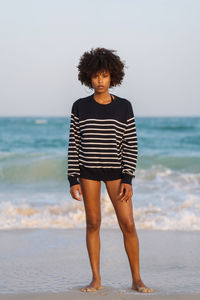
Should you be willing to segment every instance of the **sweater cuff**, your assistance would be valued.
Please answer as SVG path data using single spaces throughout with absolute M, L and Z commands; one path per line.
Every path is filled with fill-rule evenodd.
M 132 185 L 132 179 L 135 178 L 135 175 L 131 175 L 126 173 L 122 173 L 122 178 L 121 183 L 126 183 Z
M 70 184 L 70 188 L 74 185 L 79 184 L 78 177 L 79 176 L 68 176 L 68 179 Z

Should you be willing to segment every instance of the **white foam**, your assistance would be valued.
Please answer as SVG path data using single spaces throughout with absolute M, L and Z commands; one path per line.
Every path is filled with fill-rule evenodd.
M 48 123 L 48 120 L 46 119 L 36 119 L 35 122 L 35 124 L 44 124 Z
M 75 200 L 70 203 L 61 202 L 60 205 L 56 204 L 37 206 L 32 206 L 26 203 L 22 204 L 14 204 L 10 202 L 2 202 L 0 208 L 0 229 L 25 228 L 81 228 L 85 227 L 85 211 L 83 202 L 79 202 Z M 173 201 L 169 207 L 163 207 L 149 203 L 148 205 L 136 208 L 133 201 L 133 213 L 136 226 L 138 229 L 169 230 L 200 230 L 200 200 L 198 196 L 191 196 L 184 201 L 185 202 L 175 204 Z M 115 212 L 111 202 L 107 193 L 101 197 L 102 222 L 100 226 L 108 228 L 116 228 L 119 226 Z

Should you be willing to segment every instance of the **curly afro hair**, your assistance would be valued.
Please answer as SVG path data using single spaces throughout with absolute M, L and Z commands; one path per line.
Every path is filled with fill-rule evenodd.
M 81 82 L 83 84 L 87 86 L 91 89 L 93 88 L 91 82 L 91 76 L 95 73 L 99 71 L 103 71 L 106 70 L 110 72 L 111 77 L 110 88 L 121 84 L 124 76 L 125 75 L 124 71 L 125 63 L 121 61 L 120 57 L 113 53 L 117 51 L 115 50 L 111 50 L 103 48 L 97 47 L 99 48 L 93 49 L 92 47 L 90 52 L 86 52 L 81 56 L 80 61 L 77 67 L 79 71 L 78 74 L 78 78 Z

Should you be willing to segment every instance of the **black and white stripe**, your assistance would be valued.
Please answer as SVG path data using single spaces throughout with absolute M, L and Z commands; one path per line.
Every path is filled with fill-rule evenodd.
M 80 175 L 80 166 L 83 166 L 87 168 L 98 169 L 122 169 L 122 182 L 131 183 L 131 179 L 135 176 L 135 172 L 138 152 L 135 120 L 131 104 L 132 103 L 128 102 L 129 106 L 126 116 L 127 120 L 122 120 L 111 118 L 102 118 L 102 113 L 100 118 L 88 116 L 86 111 L 85 117 L 79 118 L 78 113 L 78 109 L 74 102 L 72 107 L 71 116 L 69 140 L 68 151 L 68 179 L 71 186 L 79 183 L 77 179 Z

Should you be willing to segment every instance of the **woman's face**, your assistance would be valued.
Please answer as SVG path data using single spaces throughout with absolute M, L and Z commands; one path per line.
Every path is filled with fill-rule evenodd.
M 106 70 L 102 71 L 99 71 L 95 73 L 91 76 L 91 82 L 92 86 L 97 93 L 102 93 L 108 91 L 108 90 L 110 86 L 111 79 L 110 72 Z

